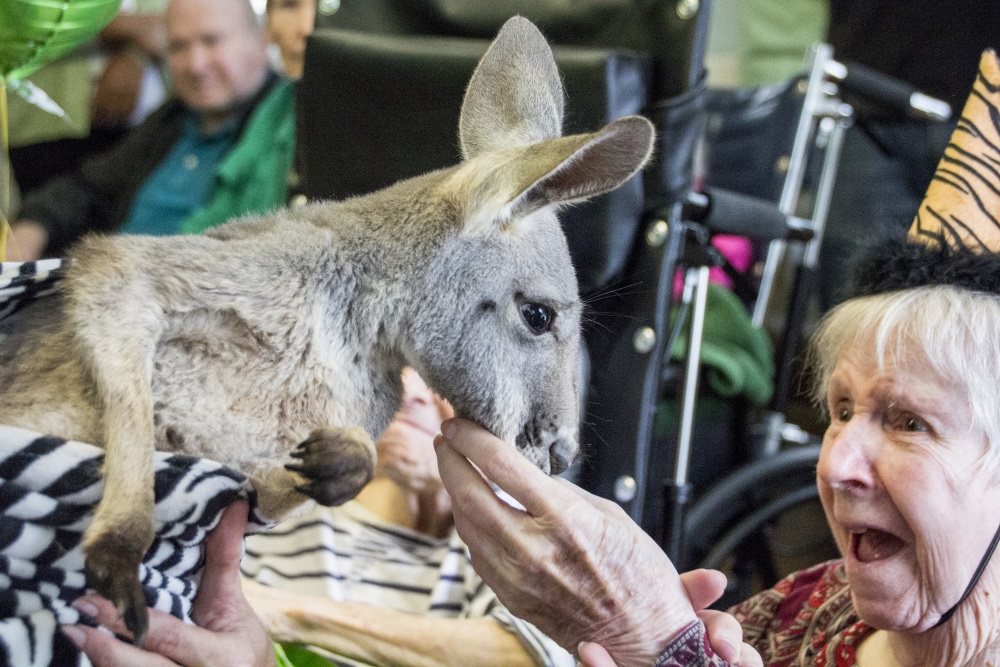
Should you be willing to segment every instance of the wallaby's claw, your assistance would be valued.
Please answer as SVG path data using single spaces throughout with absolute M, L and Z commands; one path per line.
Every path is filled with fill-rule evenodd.
M 339 505 L 353 498 L 373 478 L 375 466 L 375 449 L 371 437 L 361 429 L 341 429 L 328 428 L 315 430 L 290 455 L 300 462 L 286 464 L 285 468 L 306 478 L 307 483 L 296 487 L 297 491 L 327 506 Z
M 87 550 L 85 569 L 87 586 L 115 604 L 127 629 L 132 633 L 134 643 L 142 648 L 149 626 L 149 622 L 146 598 L 138 578 L 138 568 L 143 554 L 133 547 L 126 546 L 112 535 L 91 544 Z

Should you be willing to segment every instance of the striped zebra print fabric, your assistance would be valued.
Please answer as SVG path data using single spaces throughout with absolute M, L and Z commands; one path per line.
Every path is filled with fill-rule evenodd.
M 59 631 L 60 624 L 86 622 L 70 604 L 85 592 L 84 557 L 79 543 L 104 488 L 100 472 L 104 451 L 95 446 L 0 425 L 0 665 L 18 667 L 90 665 L 89 661 Z M 246 498 L 251 504 L 251 533 L 268 527 L 255 513 L 255 494 L 245 477 L 211 460 L 157 453 L 155 473 L 155 517 L 157 536 L 139 571 L 149 605 L 189 621 L 202 561 L 201 543 L 220 518 L 222 510 L 237 498 Z M 51 292 L 60 278 L 61 260 L 48 260 L 37 263 L 0 263 L 0 320 L 14 313 L 28 302 Z
M 86 665 L 90 663 L 58 631 L 59 624 L 86 622 L 69 604 L 85 592 L 84 557 L 80 547 L 82 534 L 103 491 L 103 481 L 99 474 L 104 451 L 92 445 L 60 439 L 0 424 L 0 664 L 18 667 L 53 665 Z M 155 520 L 157 535 L 139 571 L 149 605 L 188 621 L 197 585 L 197 574 L 202 564 L 201 543 L 218 521 L 223 509 L 239 497 L 246 498 L 254 508 L 255 495 L 244 476 L 207 459 L 156 453 Z M 250 528 L 254 533 L 265 528 L 266 523 L 253 515 Z

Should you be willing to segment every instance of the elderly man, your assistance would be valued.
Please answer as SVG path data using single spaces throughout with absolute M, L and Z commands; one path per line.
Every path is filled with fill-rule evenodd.
M 294 144 L 294 111 L 291 85 L 269 71 L 266 58 L 267 36 L 248 0 L 171 0 L 167 8 L 168 64 L 176 97 L 166 103 L 115 147 L 84 162 L 79 169 L 56 179 L 27 198 L 12 233 L 12 259 L 28 260 L 59 253 L 87 231 L 153 234 L 197 233 L 237 215 L 263 211 L 284 204 Z

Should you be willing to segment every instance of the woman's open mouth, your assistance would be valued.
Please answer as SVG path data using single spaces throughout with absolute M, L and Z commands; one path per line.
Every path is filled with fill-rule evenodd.
M 887 532 L 872 528 L 853 530 L 850 534 L 850 542 L 851 552 L 859 562 L 868 563 L 886 559 L 898 553 L 905 545 L 904 541 L 898 537 Z

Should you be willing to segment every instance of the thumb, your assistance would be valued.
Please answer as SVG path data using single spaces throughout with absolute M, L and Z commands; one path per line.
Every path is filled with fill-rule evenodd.
M 585 667 L 618 667 L 604 647 L 599 644 L 591 642 L 582 642 L 579 646 L 578 653 L 581 663 Z
M 217 526 L 213 529 L 204 542 L 205 562 L 193 612 L 196 621 L 203 626 L 210 620 L 204 616 L 214 616 L 243 600 L 241 577 L 239 568 L 242 555 L 244 534 L 246 529 L 249 507 L 246 501 L 238 500 L 225 509 Z

